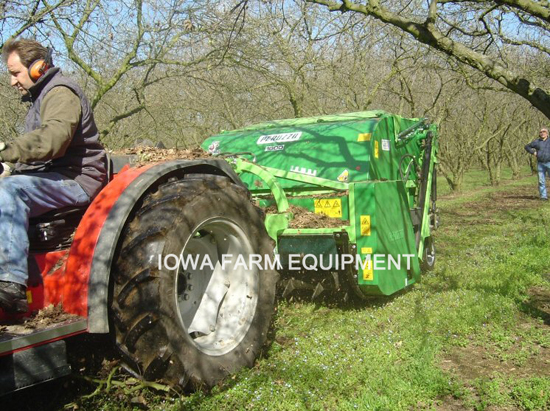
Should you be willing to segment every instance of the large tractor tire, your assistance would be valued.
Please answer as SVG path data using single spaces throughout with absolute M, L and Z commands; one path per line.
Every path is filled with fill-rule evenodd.
M 117 345 L 131 371 L 147 380 L 155 380 L 183 388 L 210 388 L 225 377 L 244 367 L 251 367 L 258 356 L 265 341 L 274 309 L 275 291 L 278 273 L 259 264 L 249 264 L 249 256 L 256 254 L 273 256 L 273 244 L 264 227 L 262 213 L 250 202 L 248 192 L 224 177 L 196 176 L 192 178 L 166 183 L 146 198 L 124 230 L 113 273 L 114 278 L 111 302 L 111 318 Z M 240 265 L 237 259 L 240 254 L 243 258 Z M 226 255 L 226 261 L 222 265 L 222 255 Z

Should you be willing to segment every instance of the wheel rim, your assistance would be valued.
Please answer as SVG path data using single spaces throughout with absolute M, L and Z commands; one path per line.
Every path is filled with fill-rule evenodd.
M 436 257 L 435 252 L 435 248 L 433 242 L 434 241 L 429 241 L 426 248 L 426 264 L 431 267 L 435 264 L 435 259 Z
M 196 228 L 181 252 L 181 260 L 176 277 L 175 296 L 179 312 L 179 318 L 182 326 L 198 349 L 209 355 L 222 355 L 234 349 L 242 340 L 248 331 L 255 313 L 258 300 L 259 284 L 259 270 L 257 265 L 249 264 L 253 249 L 251 242 L 242 229 L 232 221 L 224 218 L 214 218 L 205 221 Z

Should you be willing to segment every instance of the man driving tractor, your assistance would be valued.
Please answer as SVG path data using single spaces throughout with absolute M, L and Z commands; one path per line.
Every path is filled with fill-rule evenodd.
M 31 103 L 26 117 L 24 133 L 11 143 L 0 141 L 0 160 L 1 164 L 0 185 L 0 236 L 3 240 L 0 245 L 0 308 L 9 313 L 23 313 L 28 311 L 26 291 L 28 276 L 27 260 L 29 249 L 29 242 L 27 232 L 30 218 L 58 209 L 88 205 L 100 191 L 107 179 L 106 154 L 100 142 L 91 107 L 81 88 L 72 80 L 64 76 L 59 68 L 53 66 L 50 50 L 33 40 L 23 39 L 7 42 L 2 51 L 3 59 L 7 66 L 13 86 L 21 93 L 23 101 Z

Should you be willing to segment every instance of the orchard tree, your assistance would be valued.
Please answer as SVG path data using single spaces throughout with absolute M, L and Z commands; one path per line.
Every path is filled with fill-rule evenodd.
M 412 36 L 416 40 L 450 56 L 526 99 L 546 116 L 550 119 L 550 100 L 548 80 L 548 70 L 550 50 L 549 38 L 550 8 L 548 1 L 523 0 L 502 0 L 498 1 L 470 0 L 431 0 L 427 1 L 415 0 L 366 0 L 362 1 L 344 0 L 306 0 L 306 2 L 320 5 L 333 12 L 352 13 L 367 16 L 393 26 Z M 536 57 L 540 70 L 532 70 L 532 61 Z
M 223 19 L 232 10 L 223 10 L 218 3 L 208 0 L 195 1 L 175 0 L 164 2 L 153 0 L 87 0 L 83 1 L 53 0 L 24 1 L 3 3 L 0 16 L 2 27 L 2 43 L 18 36 L 33 38 L 54 49 L 54 59 L 75 77 L 81 76 L 81 80 L 98 119 L 103 140 L 125 120 L 138 114 L 146 113 L 150 105 L 148 90 L 151 86 L 163 82 L 168 97 L 173 89 L 173 84 L 184 84 L 183 79 L 195 70 L 204 69 L 204 64 L 220 58 L 222 45 L 210 41 L 213 32 L 223 29 Z

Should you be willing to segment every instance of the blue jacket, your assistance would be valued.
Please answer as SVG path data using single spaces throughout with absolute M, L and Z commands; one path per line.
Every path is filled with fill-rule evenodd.
M 539 139 L 535 140 L 525 146 L 525 150 L 531 154 L 535 154 L 534 153 L 536 149 L 537 155 L 537 161 L 543 163 L 550 162 L 550 137 L 545 140 Z

